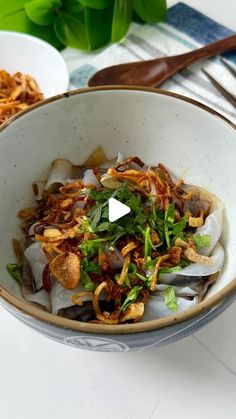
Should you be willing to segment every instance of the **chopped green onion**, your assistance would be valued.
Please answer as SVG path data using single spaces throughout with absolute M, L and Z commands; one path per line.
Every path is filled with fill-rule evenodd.
M 171 232 L 170 227 L 172 230 L 174 223 L 174 216 L 175 204 L 173 201 L 169 206 L 167 210 L 165 212 L 164 225 L 165 237 L 168 249 L 170 246 L 170 238 Z
M 146 262 L 148 255 L 149 257 L 150 245 L 150 227 L 147 227 L 145 231 L 144 238 L 145 242 L 144 240 L 144 259 Z
M 141 273 L 136 273 L 136 276 L 140 279 L 145 282 L 147 282 L 148 278 L 147 277 L 140 274 Z

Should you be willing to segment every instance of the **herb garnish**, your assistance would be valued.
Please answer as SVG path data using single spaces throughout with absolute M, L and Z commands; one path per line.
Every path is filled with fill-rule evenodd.
M 175 205 L 173 201 L 169 206 L 167 210 L 165 212 L 164 224 L 165 238 L 167 246 L 169 249 L 171 243 L 170 236 L 172 234 L 172 230 L 174 223 L 174 215 Z
M 22 270 L 22 266 L 20 264 L 12 263 L 11 264 L 7 264 L 7 269 L 8 271 L 15 280 L 20 281 L 21 281 Z
M 164 292 L 164 298 L 166 306 L 171 310 L 175 311 L 176 309 L 177 311 L 178 305 L 176 299 L 175 291 L 173 287 L 172 286 L 168 286 L 166 290 Z
M 81 270 L 80 279 L 81 283 L 87 292 L 88 291 L 93 292 L 95 289 L 95 285 L 91 279 L 87 272 L 82 269 Z
M 91 190 L 89 197 L 95 201 L 87 216 L 91 219 L 91 226 L 94 232 L 99 235 L 102 233 L 102 237 L 104 237 L 104 232 L 107 232 L 109 239 L 113 244 L 123 235 L 138 236 L 141 241 L 143 241 L 143 236 L 142 231 L 148 217 L 144 204 L 141 200 L 140 195 L 135 195 L 128 187 L 126 183 L 123 183 L 117 190 Z M 108 202 L 109 198 L 115 198 L 121 202 L 128 206 L 131 210 L 131 212 L 117 221 L 112 223 L 108 221 Z
M 123 303 L 120 309 L 121 311 L 125 311 L 130 304 L 135 302 L 139 294 L 143 287 L 141 286 L 134 286 L 129 292 L 126 297 L 126 298 Z
M 197 248 L 205 248 L 210 246 L 211 244 L 211 236 L 209 235 L 202 235 L 197 234 L 193 235 L 193 240 Z

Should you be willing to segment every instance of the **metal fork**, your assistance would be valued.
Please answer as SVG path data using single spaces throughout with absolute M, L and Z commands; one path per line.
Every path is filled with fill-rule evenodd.
M 235 107 L 236 107 L 236 96 L 232 94 L 219 83 L 209 72 L 204 69 L 202 69 L 202 71 L 206 76 L 209 80 L 220 93 Z M 221 61 L 230 73 L 236 78 L 236 70 L 222 58 L 220 58 Z

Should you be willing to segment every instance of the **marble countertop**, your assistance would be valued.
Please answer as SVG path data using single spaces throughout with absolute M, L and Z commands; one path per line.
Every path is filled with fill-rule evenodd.
M 21 323 L 0 307 L 0 414 L 3 419 L 64 419 L 68 418 L 93 419 L 168 419 L 172 416 L 176 419 L 194 418 L 209 419 L 234 419 L 236 415 L 236 332 L 235 324 L 236 314 L 236 305 L 235 303 L 212 323 L 196 334 L 172 345 L 139 353 L 100 353 L 83 351 L 62 345 L 44 338 Z M 235 0 L 225 0 L 221 2 L 213 0 L 190 0 L 185 2 L 235 30 L 236 30 L 235 7 Z M 171 5 L 177 2 L 169 0 L 167 4 Z

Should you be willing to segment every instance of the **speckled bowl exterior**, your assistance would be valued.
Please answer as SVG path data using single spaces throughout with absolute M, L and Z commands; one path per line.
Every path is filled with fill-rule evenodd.
M 86 89 L 52 98 L 17 116 L 0 129 L 0 154 L 1 158 L 0 173 L 1 190 L 0 223 L 0 250 L 1 254 L 0 275 L 0 303 L 15 317 L 46 337 L 77 348 L 100 351 L 138 351 L 171 343 L 193 333 L 208 323 L 229 306 L 236 299 L 236 227 L 227 222 L 235 215 L 236 199 L 231 193 L 236 172 L 234 161 L 236 153 L 235 126 L 210 109 L 191 100 L 178 95 L 152 89 L 119 87 L 104 88 Z M 225 204 L 225 222 L 222 242 L 226 251 L 226 263 L 217 281 L 208 294 L 206 299 L 191 309 L 167 317 L 146 322 L 113 326 L 83 323 L 61 318 L 45 312 L 38 307 L 23 301 L 18 284 L 6 273 L 6 264 L 15 260 L 10 244 L 12 238 L 20 234 L 18 222 L 16 215 L 21 208 L 33 205 L 31 189 L 32 181 L 46 178 L 51 161 L 59 157 L 67 158 L 77 164 L 82 163 L 99 144 L 103 146 L 109 159 L 119 151 L 126 155 L 137 155 L 151 164 L 161 161 L 175 174 L 187 179 L 189 183 L 202 186 L 217 195 Z
M 206 325 L 218 316 L 236 300 L 236 292 L 228 298 L 222 303 L 214 307 L 200 315 L 192 319 L 176 324 L 156 330 L 149 331 L 131 334 L 124 334 L 110 335 L 98 333 L 94 334 L 76 331 L 48 324 L 22 312 L 6 302 L 6 300 L 0 299 L 1 305 L 15 317 L 34 330 L 38 332 L 45 337 L 70 346 L 91 351 L 108 352 L 142 351 L 150 348 L 159 347 L 173 343 L 190 335 L 196 332 Z

